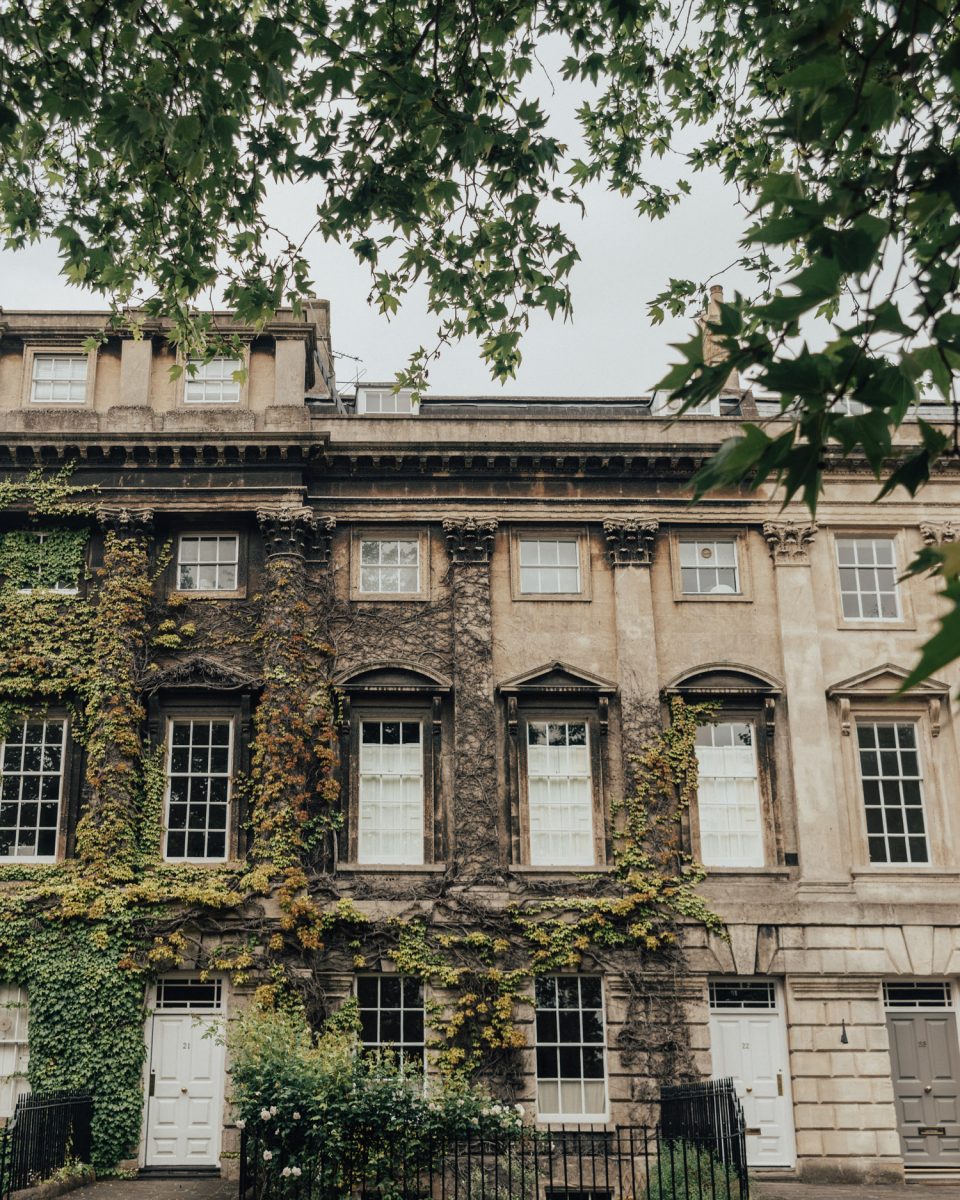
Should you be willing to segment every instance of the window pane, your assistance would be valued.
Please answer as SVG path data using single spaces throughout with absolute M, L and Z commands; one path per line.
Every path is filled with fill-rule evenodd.
M 916 746 L 916 728 L 908 723 L 857 722 L 857 737 L 870 860 L 874 862 L 907 863 L 928 861 L 923 805 L 921 765 Z
M 742 722 L 722 722 L 698 728 L 696 750 L 698 765 L 698 807 L 702 862 L 708 866 L 762 866 L 764 861 L 759 782 L 752 725 Z
M 535 987 L 538 1105 L 540 1117 L 605 1116 L 606 1096 L 603 1021 L 600 979 L 595 977 L 560 976 L 537 979 Z
M 897 579 L 895 548 L 892 538 L 838 538 L 836 542 L 839 586 L 843 616 L 849 620 L 900 620 L 901 612 Z
M 363 863 L 414 864 L 423 862 L 424 812 L 424 795 L 422 729 L 420 722 L 395 720 L 361 721 L 359 768 L 358 860 Z
M 593 835 L 593 794 L 591 768 L 585 722 L 528 722 L 527 745 L 527 806 L 530 835 L 530 861 L 532 865 L 593 865 L 595 858 Z
M 368 1053 L 388 1048 L 397 1055 L 403 1065 L 421 1074 L 424 1068 L 425 1054 L 425 1013 L 422 983 L 417 979 L 393 975 L 358 977 L 356 995 L 361 1017 L 361 1041 Z
M 0 858 L 22 858 L 51 860 L 55 858 L 62 789 L 62 766 L 67 723 L 61 720 L 31 721 L 23 720 L 12 728 L 0 751 L 3 802 L 0 806 Z
M 176 720 L 170 724 L 167 769 L 167 815 L 166 858 L 171 859 L 221 860 L 226 859 L 231 760 L 232 721 L 220 719 Z
M 177 585 L 179 590 L 211 592 L 236 590 L 238 575 L 239 539 L 237 535 L 181 535 L 178 541 L 178 558 Z
M 360 591 L 385 594 L 414 594 L 420 591 L 419 539 L 361 539 L 360 550 Z
M 555 539 L 545 538 L 522 538 L 519 544 L 520 580 L 520 590 L 522 594 L 550 594 L 555 595 L 578 594 L 580 590 L 579 544 L 576 538 Z
M 682 538 L 679 543 L 681 574 L 681 589 L 684 594 L 719 594 L 740 592 L 737 558 L 736 540 L 732 538 L 714 539 Z

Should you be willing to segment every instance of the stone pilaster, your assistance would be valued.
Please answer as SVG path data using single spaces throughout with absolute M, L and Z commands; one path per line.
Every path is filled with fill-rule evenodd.
M 121 538 L 146 537 L 153 531 L 154 511 L 149 508 L 131 508 L 120 505 L 101 505 L 96 510 L 96 515 L 99 526 L 107 533 L 112 533 Z
M 790 709 L 790 735 L 802 887 L 808 883 L 816 887 L 849 885 L 850 852 L 845 843 L 842 797 L 838 795 L 831 748 L 836 736 L 830 722 L 817 619 L 818 606 L 810 570 L 809 548 L 815 538 L 816 526 L 785 522 L 764 524 L 763 531 L 773 558 L 780 623 L 785 689 Z
M 314 511 L 308 507 L 294 504 L 276 504 L 258 509 L 256 515 L 263 539 L 267 558 L 284 557 L 305 558 L 309 547 L 314 544 L 320 524 Z M 329 521 L 323 527 L 328 531 L 332 527 Z
M 658 706 L 659 678 L 651 576 L 658 524 L 655 520 L 641 516 L 609 518 L 603 525 L 609 559 L 614 567 L 613 577 L 623 745 L 625 788 L 633 787 L 633 767 L 631 758 L 645 739 L 650 725 L 659 718 Z
M 490 560 L 497 521 L 465 517 L 443 521 L 443 528 L 451 559 L 451 587 L 453 603 L 454 719 L 454 815 L 450 854 L 457 860 L 460 873 L 474 878 L 494 871 L 499 863 L 500 811 L 498 801 L 497 741 L 492 664 L 492 634 Z

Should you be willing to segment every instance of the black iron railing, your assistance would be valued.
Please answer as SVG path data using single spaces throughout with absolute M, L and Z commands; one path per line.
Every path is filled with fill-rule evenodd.
M 687 1136 L 665 1137 L 659 1127 L 621 1126 L 613 1130 L 566 1126 L 527 1128 L 519 1133 L 453 1139 L 371 1135 L 335 1145 L 326 1130 L 309 1128 L 299 1130 L 294 1144 L 278 1140 L 256 1128 L 243 1131 L 241 1142 L 240 1200 L 346 1200 L 347 1196 L 375 1200 L 748 1200 L 748 1184 L 743 1155 L 743 1125 L 716 1136 L 701 1130 L 695 1140 Z
M 88 1094 L 69 1092 L 46 1092 L 22 1095 L 17 1101 L 13 1117 L 0 1131 L 0 1200 L 6 1200 L 10 1193 L 43 1182 L 69 1161 L 90 1163 L 92 1100 Z
M 732 1155 L 732 1164 L 742 1175 L 746 1175 L 745 1124 L 743 1111 L 732 1078 L 721 1079 L 662 1086 L 660 1097 L 660 1129 L 663 1140 L 689 1143 L 707 1148 L 721 1147 L 723 1153 Z

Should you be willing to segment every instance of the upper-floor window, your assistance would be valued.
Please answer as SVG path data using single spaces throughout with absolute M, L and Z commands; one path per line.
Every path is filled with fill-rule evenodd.
M 0 571 L 9 583 L 22 593 L 42 591 L 70 594 L 77 593 L 84 562 L 87 539 L 87 531 L 54 528 L 45 531 L 29 530 L 14 530 L 0 536 Z
M 0 748 L 2 756 L 2 794 L 0 798 L 0 858 L 16 858 L 37 861 L 55 861 L 63 788 L 65 747 L 67 723 L 62 719 L 24 719 L 14 724 Z
M 545 976 L 537 979 L 535 985 L 537 1093 L 539 1118 L 543 1120 L 603 1120 L 607 1110 L 604 1019 L 601 981 L 599 977 L 581 976 Z
M 418 411 L 418 406 L 410 391 L 401 390 L 365 388 L 357 392 L 357 413 L 371 415 L 415 415 Z
M 902 614 L 897 581 L 896 557 L 894 539 L 887 537 L 841 537 L 836 539 L 842 617 L 847 620 L 899 620 Z
M 389 719 L 379 720 L 363 719 L 360 727 L 357 850 L 357 862 L 416 865 L 424 862 L 424 764 L 422 724 L 419 720 Z
M 390 1050 L 396 1055 L 401 1065 L 422 1073 L 425 1065 L 425 1012 L 423 983 L 417 978 L 395 975 L 366 975 L 356 979 L 356 993 L 361 1026 L 361 1043 L 367 1051 Z
M 51 354 L 35 353 L 33 357 L 30 399 L 36 403 L 69 404 L 82 404 L 86 402 L 89 358 L 86 354 Z
M 699 726 L 696 739 L 698 774 L 697 808 L 699 817 L 701 860 L 706 866 L 764 866 L 764 856 L 758 764 L 753 723 L 744 721 L 725 721 Z
M 230 718 L 208 719 L 171 719 L 168 730 L 165 856 L 168 860 L 221 861 L 227 858 L 228 821 L 231 790 L 233 751 L 233 722 Z
M 521 537 L 519 541 L 519 581 L 521 594 L 548 594 L 571 595 L 581 592 L 580 559 L 579 544 L 576 536 L 551 538 L 539 537 Z
M 679 557 L 682 594 L 690 595 L 719 594 L 740 594 L 741 586 L 737 555 L 737 541 L 736 537 L 714 538 L 680 537 L 679 542 Z
M 212 592 L 235 592 L 238 587 L 239 555 L 239 537 L 235 534 L 182 534 L 178 540 L 177 569 L 177 589 L 183 591 Z
M 216 357 L 210 360 L 191 359 L 184 377 L 184 403 L 233 404 L 239 403 L 241 395 L 241 383 L 238 377 L 243 371 L 243 363 L 237 358 Z
M 923 798 L 922 773 L 915 723 L 858 721 L 856 727 L 859 763 L 865 810 L 869 860 L 876 863 L 927 863 L 929 859 Z
M 527 796 L 531 865 L 592 865 L 595 860 L 593 825 L 593 791 L 587 721 L 550 721 L 528 720 L 527 725 Z
M 360 545 L 359 592 L 374 594 L 419 594 L 421 590 L 420 575 L 420 542 L 418 538 L 397 538 L 361 537 Z

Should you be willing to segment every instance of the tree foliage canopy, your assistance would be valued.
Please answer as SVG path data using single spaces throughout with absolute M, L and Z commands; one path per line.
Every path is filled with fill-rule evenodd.
M 206 323 L 190 312 L 200 294 L 218 282 L 240 318 L 256 322 L 309 288 L 305 246 L 271 225 L 264 202 L 270 181 L 303 183 L 316 199 L 314 233 L 346 243 L 371 272 L 375 301 L 389 314 L 417 281 L 425 285 L 441 341 L 476 335 L 495 376 L 508 378 L 519 362 L 521 336 L 531 311 L 568 314 L 576 250 L 562 218 L 595 180 L 630 196 L 641 217 L 660 218 L 687 192 L 697 169 L 717 167 L 753 213 L 738 264 L 752 288 L 722 308 L 718 331 L 731 355 L 725 365 L 705 366 L 699 337 L 687 344 L 663 384 L 689 405 L 719 391 L 733 365 L 782 398 L 788 425 L 744 428 L 699 476 L 699 489 L 774 479 L 815 507 L 825 452 L 865 454 L 885 487 L 919 488 L 939 455 L 957 452 L 957 434 L 922 421 L 908 450 L 894 436 L 913 404 L 931 389 L 952 406 L 960 351 L 960 138 L 960 6 L 952 0 L 538 0 L 338 0 L 0 0 L 0 231 L 14 247 L 44 235 L 58 240 L 68 278 L 105 293 L 121 311 L 132 304 L 174 318 L 176 334 L 190 345 L 202 342 Z M 562 77 L 582 89 L 580 146 L 570 151 L 549 130 L 550 89 L 540 61 L 560 47 Z M 675 280 L 650 303 L 654 321 L 698 302 L 698 281 Z M 653 180 L 650 159 L 675 148 L 683 132 L 682 176 L 670 187 Z M 404 377 L 422 385 L 430 355 L 421 349 Z M 831 323 L 817 346 L 803 336 L 815 316 Z M 957 581 L 953 564 L 934 554 L 925 564 Z

